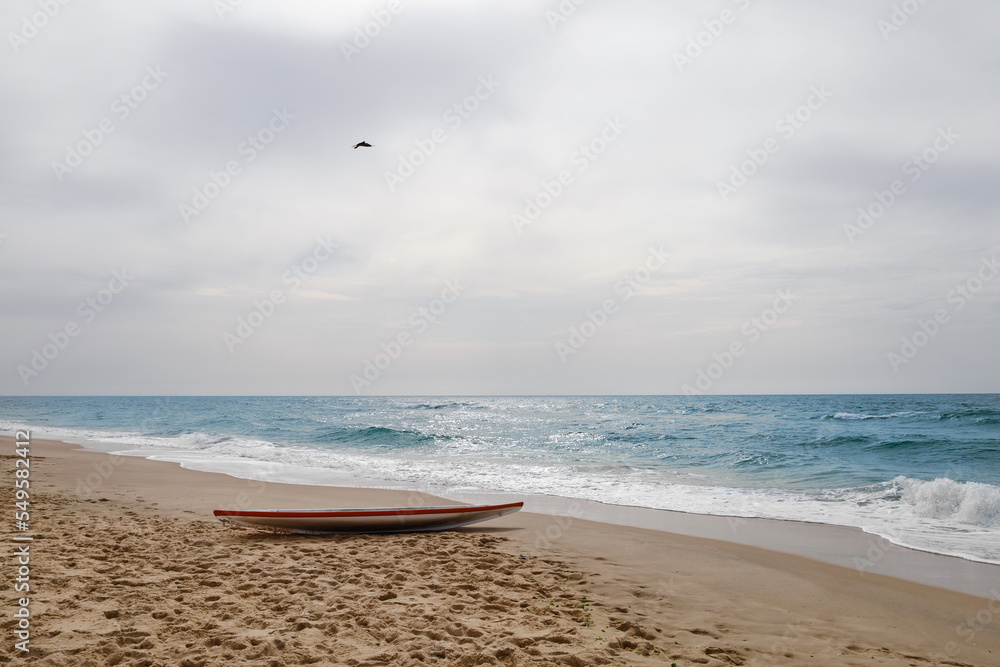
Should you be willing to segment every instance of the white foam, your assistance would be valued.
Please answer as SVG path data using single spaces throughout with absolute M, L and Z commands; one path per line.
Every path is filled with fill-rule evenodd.
M 973 482 L 960 483 L 948 478 L 939 478 L 929 481 L 908 478 L 901 476 L 893 480 L 901 489 L 901 502 L 911 508 L 914 515 L 922 518 L 945 519 L 975 527 L 1000 527 L 1000 488 L 991 485 Z
M 29 427 L 23 423 L 2 419 L 0 419 L 0 432 L 13 435 L 16 431 L 29 429 Z
M 910 416 L 923 413 L 920 412 L 906 411 L 881 415 L 877 415 L 858 413 L 847 413 L 843 412 L 834 414 L 833 419 L 850 420 L 886 419 L 899 417 Z

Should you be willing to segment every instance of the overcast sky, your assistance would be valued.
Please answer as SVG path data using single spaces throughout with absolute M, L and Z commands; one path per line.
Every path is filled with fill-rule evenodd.
M 1000 392 L 1000 267 L 1000 6 L 992 2 L 786 1 L 565 1 L 283 2 L 208 0 L 137 3 L 10 0 L 0 12 L 5 41 L 0 58 L 0 241 L 2 394 L 575 394 Z

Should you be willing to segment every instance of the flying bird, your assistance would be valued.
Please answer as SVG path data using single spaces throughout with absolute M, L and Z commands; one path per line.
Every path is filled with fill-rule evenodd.
M 361 141 L 352 148 L 356 149 L 359 147 L 369 147 L 373 146 L 365 141 Z

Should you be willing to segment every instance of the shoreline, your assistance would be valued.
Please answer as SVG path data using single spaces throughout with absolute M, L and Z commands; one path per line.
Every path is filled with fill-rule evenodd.
M 456 503 L 491 503 L 525 501 L 523 512 L 576 518 L 627 527 L 651 529 L 675 534 L 724 541 L 812 559 L 865 573 L 880 574 L 980 597 L 990 597 L 982 588 L 981 581 L 1000 580 L 1000 564 L 981 561 L 960 555 L 939 553 L 895 543 L 886 538 L 854 526 L 799 520 L 709 514 L 626 505 L 617 505 L 591 500 L 549 495 L 454 489 L 417 489 L 404 483 L 381 482 L 377 480 L 332 479 L 325 473 L 278 464 L 279 472 L 290 471 L 297 479 L 292 482 L 277 482 L 272 478 L 243 477 L 194 460 L 176 461 L 171 458 L 172 450 L 126 449 L 122 455 L 162 463 L 172 463 L 186 470 L 224 475 L 231 478 L 308 487 L 394 491 L 423 494 Z M 65 442 L 93 453 L 110 454 L 85 444 Z
M 883 400 L 795 397 L 758 402 L 736 398 L 692 402 L 675 398 L 594 400 L 477 400 L 460 397 L 411 397 L 401 401 L 383 397 L 285 399 L 160 397 L 13 399 L 8 403 L 23 424 L 37 424 L 36 436 L 77 443 L 93 450 L 133 450 L 127 454 L 179 462 L 187 468 L 227 473 L 236 477 L 331 486 L 413 489 L 455 499 L 461 492 L 547 494 L 612 504 L 725 517 L 761 518 L 859 528 L 867 535 L 859 562 L 833 561 L 855 567 L 882 560 L 884 540 L 906 548 L 1000 566 L 1000 530 L 993 510 L 1000 499 L 1000 468 L 989 458 L 989 422 L 996 416 L 995 401 L 956 395 L 931 402 L 898 396 Z M 967 436 L 984 449 L 981 466 L 949 458 L 948 446 L 962 446 Z M 918 447 L 903 433 L 912 431 L 939 443 L 943 450 Z M 767 541 L 759 546 L 783 549 Z
M 582 510 L 579 517 L 524 512 L 449 533 L 432 534 L 408 545 L 443 544 L 470 551 L 465 563 L 501 559 L 512 573 L 527 563 L 539 572 L 531 578 L 582 576 L 587 588 L 574 593 L 568 580 L 558 584 L 570 594 L 586 597 L 578 605 L 592 616 L 555 644 L 587 664 L 599 664 L 598 655 L 627 655 L 630 664 L 663 664 L 663 659 L 712 664 L 911 664 L 915 655 L 958 664 L 989 665 L 1000 655 L 1000 575 L 981 580 L 979 597 L 737 542 L 648 528 L 595 522 Z M 227 549 L 224 561 L 201 560 L 196 572 L 218 574 L 202 586 L 193 580 L 177 609 L 187 604 L 220 604 L 219 595 L 198 596 L 230 586 L 231 566 L 218 567 L 230 559 L 260 562 L 259 547 L 276 559 L 298 544 L 306 554 L 355 544 L 347 555 L 370 548 L 372 558 L 414 536 L 387 536 L 389 540 L 290 537 L 227 529 L 210 514 L 215 508 L 392 506 L 453 503 L 418 492 L 296 485 L 257 481 L 186 469 L 178 464 L 96 452 L 65 443 L 32 439 L 32 490 L 53 498 L 47 522 L 81 521 L 80 526 L 160 525 L 145 535 L 147 556 L 164 550 L 156 533 L 169 534 L 169 524 L 204 537 L 185 548 L 188 560 L 204 549 Z M 64 530 L 63 539 L 35 541 L 39 569 L 59 569 L 50 549 L 78 550 L 78 532 Z M 542 606 L 530 594 L 519 603 L 525 623 L 570 622 L 555 614 L 553 604 Z M 462 590 L 460 584 L 446 592 L 426 592 L 438 615 L 458 614 L 448 606 Z M 530 650 L 541 650 L 536 632 L 530 648 L 496 648 L 499 652 L 524 650 L 524 665 L 540 660 L 565 661 L 548 651 L 537 657 Z M 35 594 L 43 608 L 35 621 L 40 627 L 61 608 L 43 590 Z M 445 655 L 458 655 L 464 644 L 444 631 L 435 635 Z M 132 577 L 129 596 L 147 575 L 152 589 L 177 583 L 148 573 Z M 394 567 L 413 571 L 407 550 L 389 556 Z M 75 634 L 59 631 L 56 636 L 38 639 L 53 649 Z M 506 631 L 495 629 L 473 643 L 494 646 Z M 289 582 L 305 575 L 305 561 L 292 559 Z M 729 530 L 725 517 L 685 515 L 692 524 L 715 518 Z M 496 611 L 483 608 L 474 619 L 485 625 Z M 234 590 L 231 604 L 254 604 Z M 93 625 L 104 624 L 116 611 L 106 609 Z M 93 574 L 98 579 L 109 564 L 106 555 Z M 0 438 L 8 462 L 12 437 Z M 333 641 L 328 629 L 317 645 Z M 930 553 L 936 559 L 973 563 Z M 824 524 L 801 524 L 830 532 Z M 508 586 L 501 591 L 512 597 L 516 587 Z M 889 565 L 894 557 L 886 556 L 878 562 Z M 832 535 L 834 545 L 844 537 Z

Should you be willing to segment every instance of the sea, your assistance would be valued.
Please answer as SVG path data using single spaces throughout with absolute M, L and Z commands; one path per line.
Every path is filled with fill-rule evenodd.
M 370 397 L 0 397 L 0 433 L 29 428 L 33 437 L 64 440 L 98 450 L 179 462 L 185 467 L 271 481 L 413 489 L 456 498 L 475 492 L 556 496 L 619 505 L 738 517 L 757 517 L 853 526 L 906 547 L 1000 565 L 1000 394 L 948 395 L 578 396 Z

